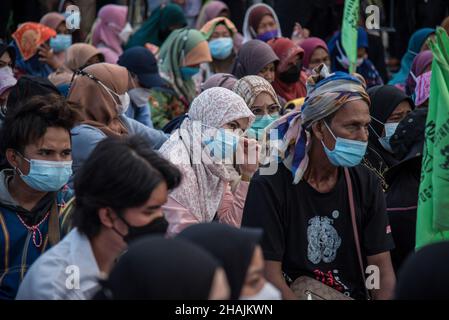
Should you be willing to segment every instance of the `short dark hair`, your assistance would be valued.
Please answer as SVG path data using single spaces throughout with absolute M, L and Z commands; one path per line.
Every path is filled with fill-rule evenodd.
M 151 149 L 148 142 L 144 137 L 137 136 L 119 137 L 113 137 L 107 138 L 98 144 L 75 177 L 74 187 L 75 191 L 75 209 L 73 217 L 73 224 L 82 233 L 91 238 L 99 234 L 101 223 L 98 214 L 98 209 L 108 207 L 112 209 L 118 214 L 122 214 L 125 209 L 141 206 L 147 201 L 153 191 L 161 182 L 166 182 L 168 190 L 176 188 L 181 182 L 181 173 L 177 167 Z
M 63 97 L 53 94 L 43 96 L 36 96 L 31 98 L 21 105 L 7 113 L 3 126 L 1 135 L 2 139 L 2 152 L 5 153 L 7 149 L 11 148 L 23 153 L 26 146 L 31 144 L 37 141 L 44 136 L 48 127 L 57 127 L 65 129 L 69 132 L 75 125 L 79 119 L 79 108 L 77 104 L 66 101 Z

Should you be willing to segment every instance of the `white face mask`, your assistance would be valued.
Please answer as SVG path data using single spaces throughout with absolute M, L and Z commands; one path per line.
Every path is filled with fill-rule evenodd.
M 137 107 L 145 107 L 148 105 L 150 94 L 151 96 L 151 92 L 149 89 L 143 88 L 134 88 L 129 91 L 129 94 L 132 101 Z
M 99 82 L 105 89 L 110 95 L 114 102 L 116 101 L 113 96 L 114 95 L 119 99 L 120 103 L 121 104 L 116 104 L 116 109 L 118 114 L 121 115 L 125 113 L 128 109 L 130 104 L 130 98 L 127 92 L 123 93 L 125 94 L 120 95 L 116 93 L 104 85 L 103 83 Z
M 270 283 L 266 280 L 265 284 L 261 290 L 256 294 L 252 296 L 240 297 L 240 300 L 282 300 L 282 296 L 280 291 Z
M 126 44 L 133 31 L 132 27 L 131 27 L 130 23 L 126 23 L 125 27 L 124 27 L 118 35 L 121 40 L 123 44 Z

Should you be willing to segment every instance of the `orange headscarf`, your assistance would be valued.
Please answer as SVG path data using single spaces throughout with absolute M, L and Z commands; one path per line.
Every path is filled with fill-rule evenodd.
M 52 37 L 56 36 L 56 31 L 46 26 L 39 23 L 27 22 L 20 25 L 18 29 L 12 34 L 13 39 L 14 39 L 19 50 L 24 60 L 28 60 L 35 55 L 40 45 L 44 43 Z

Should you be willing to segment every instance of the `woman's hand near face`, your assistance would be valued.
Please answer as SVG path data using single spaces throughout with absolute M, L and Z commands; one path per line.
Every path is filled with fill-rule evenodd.
M 260 151 L 260 147 L 257 141 L 253 139 L 249 139 L 243 136 L 240 140 L 237 150 L 237 164 L 239 167 L 241 174 L 246 176 L 250 178 L 257 170 L 259 166 Z
M 39 47 L 39 48 L 38 52 L 40 57 L 39 60 L 40 61 L 47 64 L 52 68 L 56 70 L 57 69 L 62 66 L 61 62 L 59 61 L 58 60 L 53 51 L 48 44 L 44 44 Z

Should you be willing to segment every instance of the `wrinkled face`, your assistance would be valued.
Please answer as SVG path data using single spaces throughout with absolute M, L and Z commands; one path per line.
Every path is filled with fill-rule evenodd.
M 253 296 L 259 293 L 262 289 L 266 281 L 264 277 L 264 260 L 262 251 L 260 245 L 256 246 L 256 247 L 248 269 L 243 287 L 240 295 L 243 297 L 248 297 Z
M 275 101 L 272 96 L 265 92 L 261 92 L 255 99 L 253 104 L 250 108 L 254 115 L 259 116 L 270 115 L 274 114 L 279 113 L 280 109 L 280 107 Z
M 264 67 L 257 75 L 264 78 L 266 80 L 270 83 L 274 82 L 275 78 L 275 64 L 272 62 Z
M 412 110 L 412 108 L 409 102 L 405 100 L 400 103 L 391 114 L 387 120 L 386 123 L 395 123 L 399 122 L 407 116 Z
M 210 40 L 216 39 L 219 38 L 230 37 L 232 36 L 231 33 L 225 25 L 221 24 L 220 24 L 216 26 L 216 27 L 210 38 Z
M 71 143 L 70 134 L 66 129 L 57 127 L 49 127 L 43 136 L 34 143 L 28 145 L 24 148 L 22 156 L 18 154 L 19 150 L 7 149 L 7 157 L 8 161 L 13 168 L 18 168 L 24 175 L 28 175 L 30 171 L 30 164 L 23 157 L 27 158 L 28 160 L 32 159 L 50 161 L 72 161 L 71 148 Z
M 319 47 L 314 50 L 314 51 L 310 59 L 309 64 L 309 69 L 313 69 L 324 63 L 326 66 L 330 67 L 330 57 L 328 53 L 324 48 Z
M 336 112 L 331 122 L 328 124 L 335 136 L 346 139 L 367 142 L 369 133 L 368 132 L 369 125 L 371 121 L 368 104 L 362 100 L 355 100 L 347 103 Z M 313 132 L 319 140 L 323 140 L 323 143 L 331 150 L 335 149 L 336 140 L 324 124 L 324 120 L 317 122 Z
M 224 269 L 220 267 L 219 269 L 218 267 L 213 278 L 212 284 L 209 296 L 209 300 L 228 300 L 230 297 L 230 289 Z
M 257 30 L 257 34 L 260 35 L 266 32 L 271 31 L 278 29 L 278 27 L 275 20 L 274 19 L 271 15 L 265 15 L 260 22 L 258 27 Z

